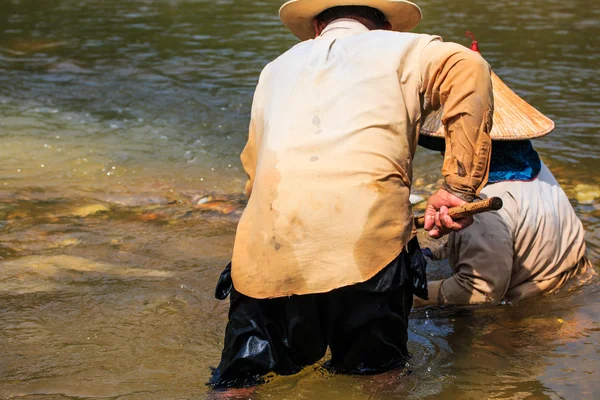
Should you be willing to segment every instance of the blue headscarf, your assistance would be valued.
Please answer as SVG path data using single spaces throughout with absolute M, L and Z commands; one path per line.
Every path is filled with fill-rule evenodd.
M 488 182 L 495 183 L 505 181 L 527 181 L 535 179 L 541 170 L 541 161 L 538 154 L 534 149 L 530 140 L 500 141 L 493 140 L 492 144 L 491 161 Z M 445 151 L 445 140 L 441 138 L 419 135 L 419 145 L 434 151 Z
M 534 149 L 530 140 L 521 140 L 517 141 L 493 141 L 489 176 L 488 183 L 495 183 L 503 181 L 527 181 L 535 179 L 541 170 L 541 161 L 538 154 Z

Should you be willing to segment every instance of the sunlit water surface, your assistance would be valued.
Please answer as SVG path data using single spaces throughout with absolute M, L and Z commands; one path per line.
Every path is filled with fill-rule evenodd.
M 3 0 L 0 11 L 0 398 L 55 399 L 205 399 L 209 367 L 218 363 L 228 304 L 212 297 L 216 277 L 230 258 L 235 227 L 243 205 L 242 188 L 245 178 L 237 157 L 244 145 L 252 95 L 261 67 L 296 42 L 277 20 L 278 1 L 132 0 Z M 410 328 L 410 347 L 413 357 L 406 369 L 374 377 L 332 376 L 316 365 L 293 377 L 274 377 L 250 396 L 255 399 L 376 399 L 597 398 L 599 393 L 600 307 L 597 284 L 575 290 L 511 305 L 414 313 Z M 556 132 L 534 143 L 569 195 L 588 232 L 589 254 L 596 266 L 600 255 L 600 188 L 597 129 L 600 124 L 597 38 L 600 34 L 600 8 L 592 1 L 502 1 L 419 1 L 425 16 L 417 31 L 437 34 L 468 45 L 464 30 L 475 31 L 485 58 L 508 85 L 556 122 Z M 440 156 L 422 149 L 417 153 L 415 193 L 431 194 L 439 178 Z M 432 277 L 447 275 L 447 264 L 430 265 Z

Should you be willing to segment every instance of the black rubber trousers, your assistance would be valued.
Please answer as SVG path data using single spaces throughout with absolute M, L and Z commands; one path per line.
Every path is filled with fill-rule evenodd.
M 216 289 L 216 297 L 223 300 L 231 292 L 229 315 L 221 361 L 214 371 L 209 384 L 215 387 L 236 387 L 253 385 L 261 382 L 261 376 L 270 372 L 286 375 L 293 374 L 321 359 L 329 346 L 332 357 L 324 366 L 338 373 L 364 374 L 381 372 L 404 364 L 408 356 L 407 343 L 408 316 L 412 306 L 413 293 L 426 299 L 427 289 L 425 273 L 426 263 L 415 237 L 405 248 L 396 259 L 368 281 L 319 294 L 311 294 L 269 299 L 254 299 L 237 292 L 232 284 L 229 264 L 223 272 Z

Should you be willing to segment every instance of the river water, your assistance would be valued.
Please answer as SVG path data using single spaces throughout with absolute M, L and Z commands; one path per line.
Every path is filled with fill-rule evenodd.
M 245 178 L 238 157 L 244 145 L 253 90 L 261 67 L 296 42 L 277 19 L 278 1 L 132 0 L 1 0 L 0 13 L 0 398 L 55 399 L 196 399 L 208 396 L 204 383 L 219 359 L 228 305 L 212 297 L 215 280 L 230 257 L 236 224 L 243 205 L 242 189 Z M 410 347 L 413 357 L 406 369 L 374 377 L 332 376 L 316 365 L 293 377 L 275 377 L 251 395 L 255 399 L 456 399 L 576 399 L 597 398 L 599 392 L 600 308 L 598 284 L 512 305 L 414 313 L 410 328 Z M 590 1 L 537 0 L 496 2 L 431 0 L 420 2 L 425 18 L 417 30 L 469 45 L 464 30 L 476 32 L 483 55 L 510 87 L 556 122 L 556 131 L 534 144 L 567 192 L 588 233 L 588 253 L 596 266 L 600 257 L 600 186 L 597 130 L 600 124 L 597 38 L 600 34 L 600 6 Z M 415 192 L 426 196 L 434 190 L 441 164 L 439 155 L 421 149 L 417 154 Z M 429 266 L 433 278 L 447 273 L 448 266 L 442 263 Z

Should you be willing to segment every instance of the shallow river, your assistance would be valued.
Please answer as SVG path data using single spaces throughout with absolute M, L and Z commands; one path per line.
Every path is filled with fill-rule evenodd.
M 245 142 L 252 93 L 261 67 L 296 42 L 277 20 L 279 1 L 133 0 L 1 0 L 0 13 L 0 398 L 55 399 L 201 399 L 208 395 L 204 384 L 219 358 L 228 305 L 211 296 L 217 276 L 230 257 L 236 224 L 243 205 L 242 188 L 245 177 L 237 157 Z M 410 347 L 413 357 L 406 369 L 374 377 L 332 376 L 316 365 L 293 377 L 275 377 L 251 396 L 255 399 L 488 399 L 592 399 L 600 394 L 600 287 L 594 285 L 512 305 L 415 313 L 410 326 Z M 600 124 L 597 38 L 600 34 L 600 7 L 592 0 L 503 2 L 429 0 L 420 2 L 425 18 L 417 30 L 469 45 L 464 30 L 475 31 L 484 55 L 504 82 L 556 122 L 556 131 L 534 144 L 567 192 L 587 230 L 588 253 L 596 266 L 600 257 L 600 164 L 597 133 Z M 431 194 L 439 177 L 440 156 L 422 149 L 417 152 L 415 193 Z M 435 278 L 447 273 L 447 264 L 431 264 L 429 271 Z

